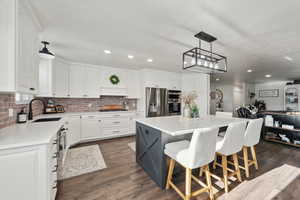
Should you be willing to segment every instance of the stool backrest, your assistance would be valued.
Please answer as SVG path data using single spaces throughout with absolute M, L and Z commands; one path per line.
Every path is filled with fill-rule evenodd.
M 229 124 L 229 125 L 226 131 L 224 138 L 223 137 L 221 148 L 217 151 L 225 155 L 231 155 L 240 151 L 242 148 L 244 144 L 244 138 L 247 121 L 243 121 L 241 122 L 236 122 Z
M 220 117 L 231 118 L 233 117 L 233 113 L 231 112 L 216 112 L 216 117 Z
M 257 119 L 254 119 L 249 121 L 248 125 L 245 132 L 245 136 L 244 143 L 245 141 L 245 146 L 253 146 L 257 144 L 258 144 L 260 138 L 262 126 L 263 124 L 263 119 L 261 118 Z
M 218 132 L 218 128 L 208 128 L 204 129 L 198 129 L 193 132 L 193 134 L 188 151 L 189 161 L 189 165 L 192 169 L 195 168 L 205 165 L 213 161 L 215 153 L 216 147 L 217 136 Z

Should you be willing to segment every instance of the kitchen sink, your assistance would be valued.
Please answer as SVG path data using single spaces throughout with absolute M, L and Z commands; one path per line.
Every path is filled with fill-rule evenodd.
M 39 122 L 47 122 L 58 121 L 62 118 L 58 117 L 53 118 L 55 117 L 51 118 L 41 118 L 33 121 L 34 123 Z

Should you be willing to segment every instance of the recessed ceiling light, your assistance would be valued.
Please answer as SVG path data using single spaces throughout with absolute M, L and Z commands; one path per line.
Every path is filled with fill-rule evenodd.
M 267 78 L 269 78 L 273 76 L 269 74 L 268 74 L 264 76 Z
M 294 59 L 288 56 L 285 56 L 284 58 L 289 61 L 292 62 L 293 60 Z
M 153 62 L 153 59 L 149 58 L 148 57 L 147 62 Z
M 250 73 L 254 70 L 251 69 L 248 69 L 247 72 Z
M 106 54 L 110 54 L 113 53 L 109 50 L 104 50 L 104 53 Z
M 133 59 L 135 57 L 132 55 L 128 55 L 129 60 L 130 59 Z
M 217 78 L 216 77 L 216 81 L 219 81 L 221 79 Z

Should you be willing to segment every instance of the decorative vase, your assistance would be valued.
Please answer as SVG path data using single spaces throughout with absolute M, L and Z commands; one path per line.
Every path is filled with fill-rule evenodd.
M 185 105 L 183 111 L 183 117 L 190 118 L 191 116 L 191 111 L 189 106 Z

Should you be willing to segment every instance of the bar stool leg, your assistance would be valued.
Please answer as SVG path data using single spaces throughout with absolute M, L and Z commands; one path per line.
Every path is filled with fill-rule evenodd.
M 176 160 L 172 159 L 170 161 L 168 174 L 166 188 L 167 189 L 171 188 L 170 187 L 170 182 L 171 182 L 174 169 L 175 165 L 175 161 Z
M 188 168 L 186 168 L 186 181 L 185 179 L 186 183 L 185 196 L 185 200 L 190 200 L 191 196 L 191 176 L 192 170 Z
M 206 167 L 205 173 L 206 173 L 207 186 L 209 190 L 209 194 L 210 200 L 214 200 L 214 196 L 212 186 L 210 171 L 209 166 L 208 164 Z
M 222 163 L 223 173 L 223 177 L 225 188 L 225 192 L 228 193 L 228 177 L 227 162 L 227 156 L 223 155 L 222 156 Z
M 248 150 L 246 146 L 244 146 L 243 149 L 244 164 L 244 165 L 247 179 L 248 177 L 249 179 L 249 163 L 248 154 Z
M 205 167 L 201 167 L 199 172 L 199 176 L 200 178 L 203 174 L 203 170 L 204 172 L 203 168 Z
M 215 157 L 213 164 L 213 169 L 216 169 L 217 158 L 217 154 L 216 152 Z
M 239 167 L 238 158 L 237 153 L 236 153 L 232 155 L 234 156 L 233 157 L 235 169 L 237 173 L 237 177 L 240 183 L 241 181 L 242 183 L 241 175 Z
M 256 154 L 254 146 L 252 146 L 250 147 L 252 155 L 252 156 L 256 170 L 258 170 L 258 165 L 257 161 Z

